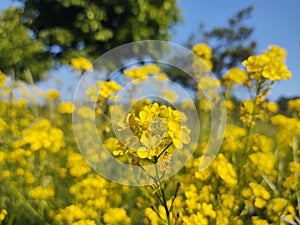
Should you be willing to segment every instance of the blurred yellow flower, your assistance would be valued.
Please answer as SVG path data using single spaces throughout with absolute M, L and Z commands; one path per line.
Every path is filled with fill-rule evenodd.
M 50 101 L 55 101 L 60 99 L 61 97 L 60 93 L 56 90 L 48 90 L 46 97 L 47 100 Z
M 300 98 L 297 99 L 289 100 L 288 103 L 288 110 L 291 112 L 298 112 L 300 116 Z
M 74 106 L 72 102 L 61 102 L 63 103 L 59 103 L 59 105 L 57 107 L 58 112 L 62 114 L 72 114 L 74 109 Z
M 72 223 L 72 225 L 96 225 L 95 221 L 93 220 L 86 219 L 82 219 L 76 222 Z
M 192 50 L 198 55 L 201 57 L 203 57 L 209 59 L 212 57 L 212 49 L 205 43 L 201 43 L 194 45 Z
M 32 198 L 38 200 L 46 200 L 54 197 L 55 191 L 54 193 L 54 188 L 51 186 L 42 187 L 44 186 L 38 186 L 36 187 L 35 187 L 28 192 L 28 195 Z
M 235 83 L 237 84 L 241 84 L 248 80 L 248 76 L 246 72 L 242 69 L 235 67 L 227 71 L 227 72 L 223 77 L 225 84 L 231 84 Z
M 263 219 L 261 219 L 257 216 L 253 216 L 251 217 L 253 224 L 254 225 L 269 225 L 268 221 Z
M 0 152 L 0 167 L 3 163 L 4 164 L 5 159 L 6 157 L 6 153 L 1 151 Z
M 7 80 L 8 82 L 8 77 L 1 71 L 0 72 L 0 87 L 5 87 Z
M 70 62 L 72 67 L 74 70 L 87 71 L 91 71 L 93 70 L 93 66 L 91 62 L 87 59 L 83 57 L 79 57 L 75 58 L 72 58 Z
M 232 112 L 235 106 L 233 102 L 230 100 L 226 100 L 225 103 L 226 109 L 228 112 Z
M 121 87 L 117 82 L 113 81 L 106 81 L 99 80 L 101 81 L 97 81 L 95 86 L 90 86 L 86 92 L 87 97 L 93 101 L 101 101 L 103 97 L 105 99 L 107 99 L 108 98 L 114 101 L 115 100 L 117 100 L 117 96 L 113 96 L 120 90 L 121 90 Z
M 103 215 L 103 219 L 105 223 L 105 224 L 110 225 L 118 224 L 127 225 L 127 224 L 129 225 L 131 224 L 131 220 L 129 216 L 128 218 L 126 211 L 124 209 L 120 208 L 109 208 L 105 214 Z
M 34 123 L 30 128 L 24 130 L 23 133 L 23 137 L 20 139 L 14 142 L 13 145 L 15 148 L 19 148 L 28 144 L 30 145 L 30 149 L 33 151 L 37 151 L 43 149 L 47 149 L 52 152 L 54 153 L 59 151 L 65 144 L 63 138 L 64 134 L 61 130 L 55 127 L 52 127 L 51 122 L 47 119 L 40 119 Z
M 164 96 L 164 97 L 168 102 L 173 103 L 174 103 L 177 98 L 177 94 L 173 91 L 165 89 L 162 91 L 162 92 Z
M 235 187 L 238 181 L 237 180 L 237 175 L 235 170 L 232 164 L 228 162 L 228 161 L 224 155 L 223 154 L 219 154 L 216 158 L 214 162 L 213 161 L 212 166 L 216 172 L 224 182 L 224 183 L 230 187 Z
M 279 107 L 277 103 L 273 102 L 266 102 L 264 106 L 264 108 L 266 108 L 269 112 L 273 113 L 277 113 L 279 111 Z
M 0 223 L 4 220 L 8 213 L 7 213 L 6 209 L 1 209 L 0 214 Z
M 81 154 L 75 153 L 70 153 L 68 157 L 67 167 L 69 168 L 70 175 L 77 178 L 82 176 L 90 172 L 91 170 L 91 168 L 82 156 Z
M 212 49 L 205 43 L 201 43 L 194 45 L 192 50 L 198 55 L 208 68 L 210 70 L 212 69 L 213 65 L 211 61 L 212 55 Z M 197 61 L 197 59 L 193 59 L 195 60 L 195 64 L 198 64 Z M 200 66 L 202 66 L 201 63 Z M 197 69 L 196 65 L 194 65 L 196 67 Z
M 145 79 L 149 77 L 147 76 L 153 75 L 157 75 L 160 71 L 160 67 L 154 64 L 149 64 L 147 65 L 143 65 L 140 67 L 135 66 L 129 69 L 126 69 L 123 73 L 125 77 L 129 77 L 132 78 L 133 82 L 136 84 L 142 83 L 141 82 Z M 160 77 L 162 78 L 163 76 L 161 73 Z
M 284 210 L 288 203 L 288 200 L 287 200 L 283 198 L 275 198 L 273 199 L 272 200 L 272 204 L 270 205 L 275 212 L 279 212 Z
M 258 198 L 260 198 L 264 200 L 269 200 L 271 197 L 270 193 L 268 192 L 266 188 L 259 184 L 252 182 L 251 181 L 249 185 L 252 190 L 254 196 Z

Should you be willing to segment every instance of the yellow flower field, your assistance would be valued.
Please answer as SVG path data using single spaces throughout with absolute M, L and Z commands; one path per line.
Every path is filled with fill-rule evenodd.
M 266 100 L 275 82 L 284 79 L 289 79 L 291 75 L 285 64 L 286 51 L 278 46 L 270 46 L 259 55 L 251 56 L 243 62 L 240 68 L 233 68 L 226 73 L 222 81 L 212 82 L 209 77 L 202 77 L 195 89 L 197 97 L 194 102 L 184 101 L 180 102 L 183 112 L 161 99 L 145 99 L 134 104 L 128 113 L 121 104 L 114 107 L 109 104 L 118 100 L 118 92 L 123 86 L 116 80 L 99 81 L 88 89 L 86 96 L 95 106 L 95 112 L 83 105 L 79 108 L 72 102 L 61 101 L 62 94 L 55 90 L 40 93 L 40 97 L 44 100 L 43 104 L 33 103 L 26 86 L 19 82 L 13 82 L 4 73 L 0 74 L 0 224 L 54 224 L 93 225 L 105 224 L 110 225 L 140 224 L 233 225 L 251 224 L 258 225 L 296 225 L 300 223 L 300 99 L 288 101 L 288 112 L 281 112 L 277 104 Z M 79 150 L 74 136 L 73 129 L 80 131 L 86 135 L 79 139 L 88 145 L 87 157 L 95 159 L 95 163 L 104 156 L 93 155 L 99 146 L 89 145 L 90 131 L 94 128 L 87 121 L 92 117 L 96 117 L 97 134 L 110 154 L 120 162 L 138 168 L 145 182 L 143 186 L 122 185 L 104 178 L 90 166 Z M 207 93 L 212 93 L 219 84 L 224 93 L 227 121 L 224 137 L 220 150 L 208 168 L 199 171 L 199 164 L 204 155 L 211 131 L 211 125 L 207 120 L 213 107 L 219 107 L 208 102 L 202 95 L 204 88 Z M 167 73 L 153 63 L 127 69 L 123 73 L 124 79 L 128 79 L 139 85 L 150 76 L 158 80 L 167 78 Z M 212 50 L 205 44 L 201 42 L 192 49 L 207 65 L 207 69 L 211 69 Z M 186 156 L 194 146 L 197 146 L 193 155 L 179 172 L 171 175 L 175 161 L 170 159 L 171 154 L 178 153 L 179 158 Z M 196 144 L 192 135 L 193 130 L 188 126 L 192 121 L 189 113 L 195 106 L 200 117 L 199 138 Z M 83 58 L 77 58 L 72 61 L 73 69 L 81 73 L 93 69 L 92 63 Z M 251 98 L 233 102 L 232 91 L 239 85 L 249 89 Z M 113 135 L 113 127 L 101 120 L 109 112 L 114 111 L 119 122 L 114 125 L 123 139 Z M 164 90 L 165 98 L 176 101 L 176 94 L 171 90 Z M 72 123 L 72 113 L 83 121 L 80 125 Z M 194 69 L 195 73 L 206 73 L 195 64 Z M 16 89 L 21 90 L 19 94 L 14 93 Z

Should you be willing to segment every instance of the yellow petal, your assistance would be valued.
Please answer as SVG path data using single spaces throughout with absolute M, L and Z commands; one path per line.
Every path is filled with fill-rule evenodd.
M 146 148 L 142 147 L 138 149 L 137 152 L 138 157 L 143 158 L 148 158 L 149 156 L 149 152 Z
M 168 126 L 169 130 L 174 131 L 178 130 L 179 128 L 179 124 L 177 122 L 173 121 L 169 121 L 168 124 Z
M 184 144 L 188 144 L 190 142 L 190 138 L 189 133 L 190 135 L 191 130 L 189 129 L 185 126 L 184 125 L 181 129 L 181 140 Z

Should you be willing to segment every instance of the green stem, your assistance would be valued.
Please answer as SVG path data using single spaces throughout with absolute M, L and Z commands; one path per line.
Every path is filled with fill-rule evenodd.
M 12 225 L 16 216 L 15 212 L 9 219 L 7 225 Z
M 151 206 L 151 209 L 157 214 L 160 219 L 164 221 L 164 220 L 159 213 L 157 209 L 156 210 L 154 206 Z
M 166 194 L 165 196 L 164 186 L 163 186 L 161 181 L 159 179 L 158 183 L 159 187 L 160 194 L 161 192 L 161 197 L 163 201 L 163 207 L 164 207 L 167 219 L 168 225 L 171 225 L 170 217 L 170 213 L 169 209 L 167 205 Z M 159 178 L 158 175 L 158 171 L 157 166 L 155 163 L 156 177 Z
M 45 224 L 47 224 L 46 222 L 32 206 L 26 199 L 23 194 L 12 185 L 10 185 L 10 193 L 12 193 L 18 197 L 19 200 L 20 198 L 23 207 L 28 210 L 29 214 L 30 213 L 41 221 L 45 222 Z M 12 223 L 14 219 L 14 215 L 12 221 Z
M 163 150 L 158 156 L 154 158 L 154 162 L 155 164 L 162 155 L 173 143 L 174 142 L 170 142 Z
M 252 113 L 251 114 L 251 120 L 249 126 L 247 126 L 246 142 L 245 144 L 244 151 L 241 153 L 243 154 L 242 159 L 240 163 L 241 163 L 239 167 L 241 171 L 240 173 L 241 177 L 242 178 L 244 177 L 245 173 L 245 166 L 248 156 L 250 152 L 250 137 L 252 133 L 254 127 L 254 123 L 256 119 L 255 117 L 258 109 L 258 105 L 256 101 L 257 96 L 260 94 L 262 87 L 263 89 L 264 83 L 266 81 L 262 80 L 257 85 L 256 95 L 254 97 L 254 108 Z M 245 182 L 246 181 L 245 179 L 238 179 Z
M 293 136 L 293 140 L 291 141 L 293 141 L 292 145 L 293 149 L 293 158 L 294 164 L 297 164 L 298 162 L 297 156 L 298 144 L 298 138 L 295 136 Z M 297 206 L 298 210 L 298 216 L 300 216 L 300 194 L 298 189 L 296 192 L 297 203 L 298 207 Z M 294 174 L 294 175 L 296 179 L 297 182 L 299 177 L 297 173 Z
M 176 198 L 180 187 L 180 183 L 178 181 L 176 188 L 173 198 L 171 203 L 170 212 L 174 211 L 173 210 L 174 202 Z

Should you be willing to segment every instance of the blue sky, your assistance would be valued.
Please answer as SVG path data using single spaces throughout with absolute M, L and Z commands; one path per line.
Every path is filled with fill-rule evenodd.
M 257 51 L 258 53 L 267 48 L 268 45 L 273 44 L 277 45 L 286 49 L 288 53 L 286 61 L 289 69 L 293 74 L 291 79 L 287 81 L 282 81 L 274 85 L 270 98 L 275 99 L 281 96 L 291 97 L 292 96 L 300 96 L 300 46 L 297 45 L 300 40 L 300 15 L 299 11 L 300 7 L 300 0 L 241 0 L 212 0 L 208 1 L 198 0 L 179 0 L 178 5 L 183 11 L 185 23 L 177 25 L 176 29 L 176 33 L 172 41 L 180 44 L 185 42 L 191 32 L 196 32 L 199 23 L 204 22 L 207 28 L 218 26 L 226 25 L 228 19 L 236 12 L 251 5 L 255 8 L 252 13 L 252 17 L 248 22 L 255 30 L 252 38 L 258 42 Z
M 208 1 L 198 0 L 179 0 L 178 5 L 182 9 L 185 22 L 174 26 L 175 35 L 170 41 L 180 44 L 183 44 L 192 32 L 196 32 L 199 23 L 203 22 L 207 28 L 218 26 L 226 25 L 228 19 L 237 11 L 250 5 L 254 6 L 252 17 L 248 22 L 255 30 L 252 38 L 257 41 L 258 45 L 257 49 L 258 53 L 267 48 L 268 45 L 273 44 L 280 46 L 286 49 L 288 53 L 287 60 L 287 64 L 293 75 L 289 81 L 282 81 L 278 84 L 274 85 L 270 98 L 274 100 L 280 96 L 284 96 L 288 97 L 295 96 L 300 96 L 300 46 L 297 45 L 300 40 L 300 15 L 299 11 L 300 7 L 300 1 L 298 0 L 238 0 L 212 0 Z M 9 0 L 0 0 L 0 9 L 6 8 L 13 3 Z M 53 85 L 53 82 L 48 82 L 48 84 Z

